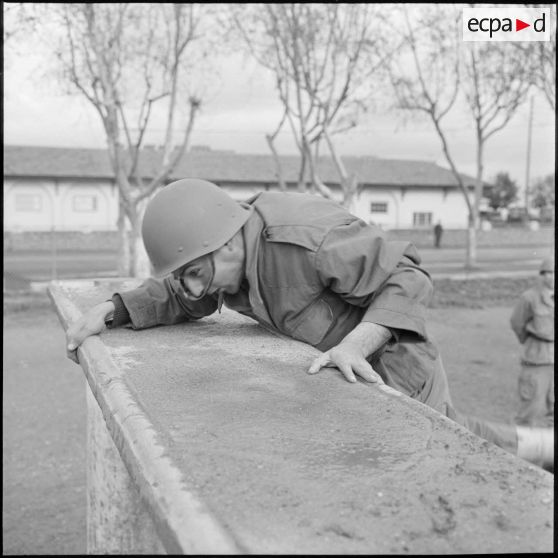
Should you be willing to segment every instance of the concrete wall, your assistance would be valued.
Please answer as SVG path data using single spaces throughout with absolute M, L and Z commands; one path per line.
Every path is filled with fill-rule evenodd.
M 433 555 L 553 552 L 553 475 L 482 439 L 423 404 L 385 386 L 342 383 L 337 374 L 324 373 L 314 378 L 304 372 L 320 352 L 310 346 L 276 334 L 226 307 L 217 318 L 138 331 L 120 327 L 88 338 L 78 350 L 79 361 L 90 388 L 88 456 L 88 554 L 155 554 L 163 547 L 166 553 L 203 555 L 240 554 Z M 53 282 L 48 289 L 64 329 L 94 302 L 137 286 L 137 281 Z

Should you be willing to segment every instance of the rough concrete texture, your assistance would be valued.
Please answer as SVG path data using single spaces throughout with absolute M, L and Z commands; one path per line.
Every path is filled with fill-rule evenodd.
M 149 511 L 143 502 L 134 483 L 122 461 L 118 450 L 106 426 L 98 404 L 91 391 L 87 390 L 87 554 L 145 554 L 152 555 L 165 553 L 155 529 Z
M 482 440 L 418 402 L 365 383 L 348 384 L 332 369 L 311 377 L 305 373 L 317 351 L 308 346 L 273 335 L 251 321 L 228 310 L 197 322 L 140 331 L 122 329 L 105 332 L 100 336 L 138 403 L 155 430 L 158 444 L 181 473 L 185 486 L 205 502 L 215 517 L 249 553 L 340 554 L 412 553 L 417 554 L 551 552 L 553 548 L 553 475 L 523 461 Z M 82 310 L 106 298 L 120 286 L 106 282 L 63 283 L 64 294 Z

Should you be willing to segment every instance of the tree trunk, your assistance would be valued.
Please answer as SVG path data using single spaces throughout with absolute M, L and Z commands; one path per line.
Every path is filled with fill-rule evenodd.
M 476 269 L 477 253 L 477 243 L 475 222 L 476 220 L 474 213 L 470 213 L 468 220 L 467 236 L 466 251 L 466 256 L 465 269 Z
M 122 202 L 119 205 L 119 214 L 117 223 L 118 229 L 118 261 L 117 268 L 118 276 L 122 277 L 126 277 L 130 276 L 130 255 L 129 238 L 127 233 L 126 218 Z
M 477 262 L 477 232 L 480 228 L 480 204 L 482 196 L 483 164 L 483 153 L 484 141 L 482 137 L 482 132 L 477 127 L 477 144 L 476 163 L 477 167 L 476 180 L 474 191 L 473 205 L 469 212 L 467 235 L 467 248 L 465 265 L 466 269 L 475 269 Z
M 468 221 L 466 249 L 465 268 L 470 269 L 475 268 L 477 255 L 476 246 L 476 236 L 475 223 L 476 219 L 475 204 L 471 202 L 469 193 L 451 157 L 445 135 L 438 120 L 432 111 L 430 115 L 442 144 L 444 155 L 449 165 L 463 195 L 468 209 Z
M 321 179 L 318 173 L 314 159 L 309 146 L 305 140 L 304 142 L 304 148 L 306 152 L 307 160 L 309 168 L 311 181 L 314 188 L 324 197 L 331 200 L 336 201 L 330 189 Z
M 133 263 L 132 268 L 132 276 L 136 278 L 146 279 L 152 275 L 151 265 L 144 246 L 140 228 L 132 229 L 132 237 L 131 241 L 133 257 L 132 260 Z
M 356 210 L 356 203 L 357 181 L 356 176 L 352 175 L 350 177 L 342 181 L 343 195 L 343 201 L 342 205 L 349 211 L 354 214 Z
M 483 164 L 483 157 L 484 141 L 482 137 L 482 133 L 483 132 L 477 131 L 477 172 L 475 188 L 474 205 L 475 229 L 480 230 L 480 205 L 482 196 Z
M 277 171 L 277 175 L 279 190 L 283 192 L 287 191 L 286 183 L 283 176 L 281 163 L 273 142 L 273 138 L 270 134 L 265 136 L 273 156 Z
M 299 192 L 304 193 L 306 192 L 306 179 L 305 181 L 306 173 L 306 160 L 307 160 L 305 152 L 301 150 L 301 163 L 299 171 L 298 181 L 297 188 Z
M 142 219 L 146 203 L 141 203 L 133 207 L 134 214 L 132 222 L 131 239 L 131 266 L 132 276 L 136 278 L 145 279 L 151 276 L 152 272 L 150 261 L 145 250 L 141 233 L 141 227 Z
M 351 212 L 354 213 L 355 207 L 354 199 L 357 187 L 357 183 L 356 176 L 347 172 L 346 168 L 333 143 L 326 127 L 324 125 L 323 134 L 325 138 L 331 155 L 339 175 L 340 180 L 339 180 L 342 191 L 342 205 Z

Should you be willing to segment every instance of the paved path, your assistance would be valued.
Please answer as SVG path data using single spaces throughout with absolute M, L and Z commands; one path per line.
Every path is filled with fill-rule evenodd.
M 469 273 L 464 270 L 465 248 L 431 249 L 419 249 L 423 261 L 424 267 L 435 277 L 439 277 L 456 275 L 461 276 L 481 276 L 488 274 L 506 275 L 510 276 L 536 273 L 542 259 L 553 252 L 553 247 L 540 246 L 496 247 L 483 247 L 478 249 L 477 264 L 477 269 Z
M 85 479 L 85 381 L 81 368 L 65 358 L 64 333 L 52 308 L 41 308 L 18 313 L 4 313 L 3 402 L 3 554 L 22 555 L 85 554 L 85 512 L 86 506 Z

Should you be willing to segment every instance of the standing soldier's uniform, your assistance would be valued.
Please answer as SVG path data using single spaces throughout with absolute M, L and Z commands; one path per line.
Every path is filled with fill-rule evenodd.
M 536 286 L 524 292 L 515 306 L 511 318 L 511 326 L 522 346 L 521 369 L 518 386 L 519 400 L 519 408 L 515 420 L 517 424 L 528 425 L 549 425 L 554 423 L 554 297 L 553 290 L 541 280 Z M 554 272 L 554 262 L 550 259 L 546 259 L 540 269 L 541 275 Z

